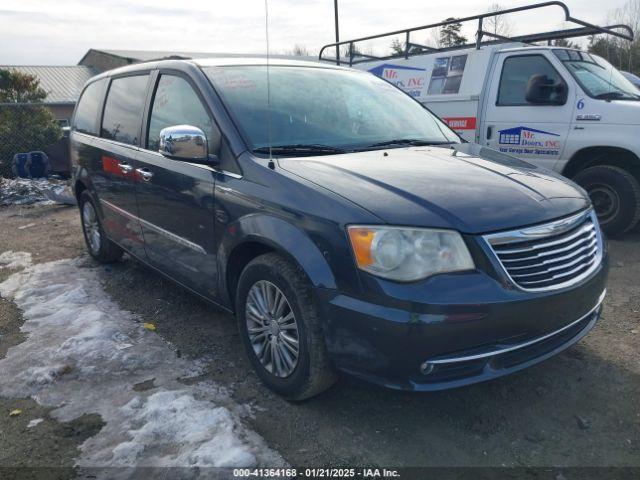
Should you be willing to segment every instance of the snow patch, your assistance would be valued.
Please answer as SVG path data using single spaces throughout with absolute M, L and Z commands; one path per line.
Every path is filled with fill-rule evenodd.
M 21 330 L 29 335 L 25 342 L 10 348 L 5 359 L 0 360 L 0 395 L 8 397 L 32 397 L 42 405 L 56 407 L 50 414 L 59 421 L 68 421 L 88 413 L 98 413 L 106 423 L 100 432 L 83 443 L 77 465 L 81 467 L 145 466 L 204 467 L 236 467 L 285 466 L 283 458 L 267 446 L 262 438 L 245 426 L 247 408 L 234 403 L 225 389 L 212 382 L 201 382 L 191 385 L 182 384 L 178 379 L 197 376 L 204 370 L 194 362 L 178 357 L 158 334 L 145 330 L 133 315 L 120 309 L 103 290 L 101 282 L 102 269 L 86 266 L 82 258 L 39 264 L 12 275 L 0 285 L 0 295 L 14 300 L 24 313 L 25 322 Z M 136 392 L 132 386 L 154 378 L 150 390 Z
M 6 251 L 0 254 L 0 269 L 11 269 L 24 268 L 32 264 L 32 258 L 31 254 L 27 252 L 22 252 Z
M 44 421 L 45 420 L 41 418 L 37 418 L 32 420 L 28 423 L 27 428 L 33 428 Z

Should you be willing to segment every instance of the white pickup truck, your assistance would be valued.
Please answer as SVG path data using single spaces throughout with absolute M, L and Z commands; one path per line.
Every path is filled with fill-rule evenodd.
M 568 8 L 562 2 L 547 2 L 327 45 L 321 51 L 320 60 L 336 62 L 373 73 L 400 87 L 444 120 L 465 139 L 555 170 L 574 180 L 589 192 L 603 229 L 611 236 L 633 229 L 640 219 L 640 92 L 617 70 L 602 58 L 579 50 L 550 46 L 552 40 L 599 34 L 606 34 L 630 40 L 634 38 L 631 29 L 623 25 L 600 27 L 571 17 Z M 482 22 L 489 17 L 544 7 L 559 7 L 564 10 L 566 21 L 578 24 L 579 28 L 509 38 L 483 31 Z M 416 32 L 465 21 L 479 21 L 475 44 L 444 48 L 433 48 L 411 42 L 410 35 Z M 380 57 L 360 53 L 365 41 L 402 37 L 404 52 Z M 330 59 L 326 55 L 333 49 L 334 54 Z M 344 52 L 341 59 L 335 52 Z

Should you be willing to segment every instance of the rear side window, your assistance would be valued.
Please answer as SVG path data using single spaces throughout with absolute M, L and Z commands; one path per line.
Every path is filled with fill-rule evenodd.
M 145 100 L 148 75 L 141 75 L 118 78 L 112 80 L 106 99 L 102 123 L 101 137 L 132 145 L 137 145 L 139 139 L 142 115 Z
M 159 150 L 159 139 L 160 131 L 167 127 L 179 125 L 190 125 L 200 128 L 206 135 L 211 153 L 216 144 L 220 134 L 195 91 L 185 79 L 172 75 L 161 75 L 154 98 L 150 118 L 147 148 L 154 151 Z
M 98 110 L 102 97 L 107 79 L 103 79 L 90 84 L 85 89 L 78 103 L 74 116 L 72 128 L 76 131 L 92 135 L 98 135 L 98 129 L 97 125 L 98 115 Z
M 548 60 L 543 55 L 524 55 L 522 56 L 516 56 L 505 59 L 500 80 L 497 104 L 499 106 L 515 106 L 530 105 L 525 98 L 526 88 L 528 83 L 532 76 L 543 75 L 548 78 L 550 83 L 564 83 L 562 78 Z

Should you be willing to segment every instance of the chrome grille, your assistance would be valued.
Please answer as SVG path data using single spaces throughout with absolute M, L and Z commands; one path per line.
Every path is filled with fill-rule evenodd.
M 601 263 L 603 246 L 601 234 L 595 214 L 591 209 L 564 219 L 538 226 L 488 235 L 484 237 L 497 257 L 505 272 L 514 283 L 522 289 L 532 291 L 552 290 L 570 286 L 589 276 Z

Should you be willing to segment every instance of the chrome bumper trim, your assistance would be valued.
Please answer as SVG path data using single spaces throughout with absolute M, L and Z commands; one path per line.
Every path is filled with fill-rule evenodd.
M 606 288 L 600 296 L 595 306 L 589 312 L 578 319 L 559 329 L 544 335 L 513 346 L 503 348 L 468 356 L 428 360 L 423 365 L 423 370 L 427 369 L 431 366 L 471 361 L 495 356 L 527 347 L 543 341 L 560 333 L 574 326 L 590 316 L 601 307 L 606 295 Z

